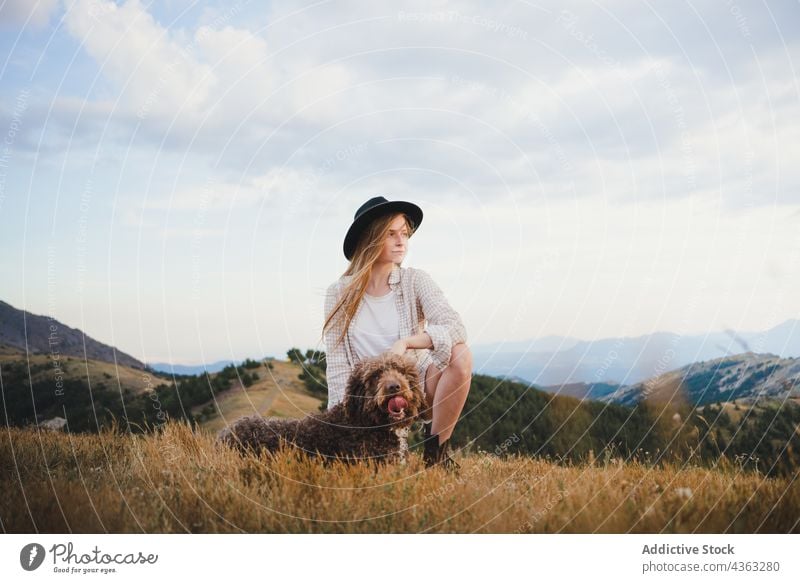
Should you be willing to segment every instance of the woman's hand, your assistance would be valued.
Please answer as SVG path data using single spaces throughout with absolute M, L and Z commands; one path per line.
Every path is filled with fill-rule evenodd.
M 407 339 L 400 339 L 395 341 L 390 350 L 390 352 L 399 355 L 404 355 L 408 348 Z

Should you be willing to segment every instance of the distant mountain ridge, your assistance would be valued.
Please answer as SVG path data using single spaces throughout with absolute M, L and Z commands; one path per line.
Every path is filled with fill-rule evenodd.
M 738 332 L 730 330 L 693 335 L 684 335 L 668 332 L 659 332 L 633 337 L 604 338 L 590 341 L 565 337 L 549 336 L 536 340 L 472 345 L 474 369 L 483 374 L 507 378 L 514 377 L 539 386 L 557 386 L 578 383 L 595 383 L 629 385 L 644 381 L 666 370 L 674 370 L 698 361 L 704 361 L 747 352 L 770 353 L 783 358 L 800 358 L 800 320 L 790 319 L 764 332 Z
M 56 353 L 60 355 L 120 364 L 128 367 L 146 370 L 146 365 L 137 359 L 113 347 L 93 339 L 80 330 L 68 326 L 50 317 L 33 314 L 16 308 L 5 302 L 0 300 L 0 342 L 23 353 L 44 354 Z
M 586 399 L 593 400 L 600 400 L 600 398 L 620 390 L 621 386 L 617 384 L 605 383 L 570 383 L 562 385 L 543 386 L 542 389 L 550 393 L 577 398 L 582 400 Z
M 800 320 L 789 320 L 762 333 L 737 333 L 730 331 L 699 336 L 682 336 L 663 332 L 634 338 L 610 338 L 592 342 L 554 336 L 510 344 L 515 350 L 531 346 L 544 351 L 540 352 L 506 353 L 501 344 L 473 346 L 475 370 L 485 375 L 498 377 L 530 386 L 534 384 L 547 392 L 584 399 L 632 405 L 651 393 L 655 386 L 681 384 L 687 399 L 696 404 L 745 398 L 754 399 L 765 397 L 780 399 L 800 397 L 797 386 L 800 381 L 800 358 L 785 357 L 785 353 L 800 352 Z M 224 360 L 205 365 L 171 365 L 167 363 L 146 364 L 115 348 L 102 343 L 54 319 L 17 309 L 0 300 L 0 344 L 20 353 L 45 354 L 56 352 L 63 356 L 107 362 L 142 370 L 189 375 L 218 372 L 234 361 Z M 750 350 L 734 355 L 728 353 L 750 347 L 777 347 L 782 353 L 760 353 Z M 682 362 L 687 358 L 724 351 L 725 355 Z M 508 364 L 506 369 L 492 370 L 505 360 Z M 621 378 L 624 382 L 612 382 L 610 378 Z
M 200 375 L 206 373 L 216 373 L 231 365 L 237 366 L 242 364 L 243 360 L 222 360 L 207 364 L 184 365 L 161 362 L 148 363 L 149 367 L 158 372 L 166 374 L 189 375 Z M 275 360 L 274 357 L 265 357 L 260 360 L 263 362 Z
M 166 374 L 189 375 L 199 375 L 205 373 L 215 373 L 220 371 L 230 365 L 238 365 L 240 361 L 228 360 L 222 360 L 207 364 L 188 365 L 173 364 L 162 362 L 153 362 L 147 364 L 154 370 Z

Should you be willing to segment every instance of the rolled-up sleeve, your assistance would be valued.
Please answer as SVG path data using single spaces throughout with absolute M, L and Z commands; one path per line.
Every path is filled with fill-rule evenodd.
M 326 374 L 328 389 L 328 404 L 326 408 L 330 409 L 343 400 L 346 386 L 350 371 L 346 355 L 344 341 L 335 346 L 341 331 L 341 324 L 334 323 L 324 332 L 324 338 L 326 349 Z M 338 299 L 338 287 L 336 282 L 327 288 L 324 310 L 324 319 L 330 314 Z
M 451 358 L 452 346 L 457 343 L 467 341 L 466 329 L 459 314 L 449 304 L 442 291 L 426 271 L 417 268 L 414 286 L 419 303 L 422 308 L 426 321 L 424 331 L 428 333 L 432 340 L 433 345 L 431 356 L 438 369 L 443 370 L 449 365 Z

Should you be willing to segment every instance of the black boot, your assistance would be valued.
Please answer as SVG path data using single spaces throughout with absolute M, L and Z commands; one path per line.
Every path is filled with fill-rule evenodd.
M 426 468 L 439 464 L 446 470 L 456 472 L 460 469 L 460 465 L 450 456 L 449 447 L 450 446 L 449 439 L 440 444 L 438 434 L 431 435 L 431 429 L 432 423 L 423 424 L 424 430 L 424 451 L 423 458 Z

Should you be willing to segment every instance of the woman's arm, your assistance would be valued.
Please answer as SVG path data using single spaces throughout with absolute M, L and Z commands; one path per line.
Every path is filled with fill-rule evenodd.
M 442 291 L 427 272 L 417 268 L 414 286 L 415 292 L 427 321 L 424 331 L 430 336 L 433 346 L 431 357 L 440 370 L 444 370 L 450 363 L 452 348 L 454 344 L 467 341 L 467 335 L 465 327 L 459 315 L 449 304 Z
M 424 332 L 419 334 L 398 340 L 394 343 L 390 351 L 396 354 L 402 355 L 409 349 L 424 349 L 431 348 L 433 345 L 431 336 Z
M 350 371 L 345 350 L 344 339 L 338 346 L 334 346 L 340 334 L 341 326 L 334 324 L 325 331 L 324 337 L 326 348 L 326 375 L 328 387 L 328 404 L 326 408 L 330 409 L 343 400 L 346 386 Z M 338 299 L 338 286 L 335 282 L 327 289 L 324 310 L 324 319 L 328 316 L 333 309 Z

